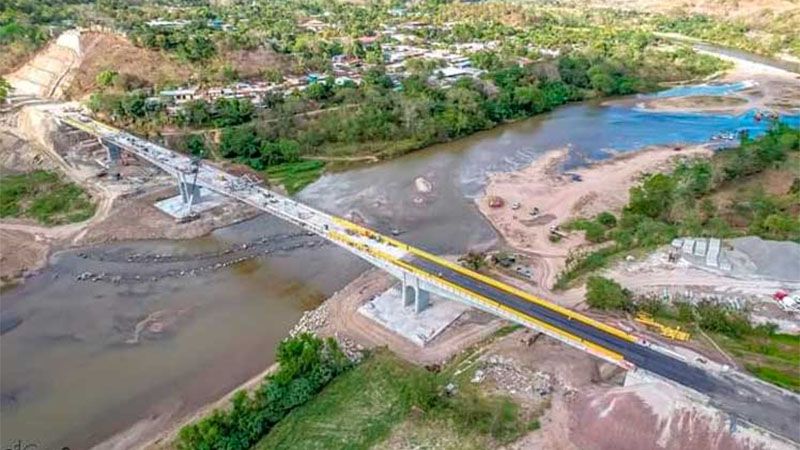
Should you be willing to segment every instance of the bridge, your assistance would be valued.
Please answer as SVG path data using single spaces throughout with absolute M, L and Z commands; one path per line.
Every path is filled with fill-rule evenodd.
M 118 157 L 120 151 L 128 151 L 158 167 L 177 178 L 183 200 L 191 205 L 198 188 L 204 188 L 237 200 L 281 218 L 330 241 L 401 280 L 404 303 L 419 312 L 426 308 L 431 293 L 477 308 L 530 328 L 627 370 L 639 372 L 685 386 L 707 397 L 711 403 L 735 413 L 746 406 L 755 408 L 755 413 L 741 416 L 750 422 L 800 443 L 800 431 L 795 425 L 800 422 L 800 398 L 777 388 L 763 387 L 770 390 L 770 396 L 739 385 L 745 382 L 711 373 L 698 366 L 627 332 L 598 321 L 466 268 L 430 253 L 342 218 L 323 212 L 266 188 L 245 177 L 237 177 L 208 164 L 197 165 L 191 158 L 76 113 L 63 112 L 56 115 L 59 122 L 95 135 L 108 150 L 110 158 Z M 773 424 L 776 413 L 784 418 L 780 424 Z

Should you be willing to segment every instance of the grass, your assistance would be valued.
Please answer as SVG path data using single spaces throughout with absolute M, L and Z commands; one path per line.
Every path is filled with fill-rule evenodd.
M 510 399 L 506 397 L 485 394 L 477 387 L 467 382 L 455 381 L 458 391 L 451 395 L 445 394 L 445 386 L 451 382 L 453 365 L 449 365 L 440 373 L 432 373 L 403 361 L 387 351 L 379 351 L 370 355 L 363 363 L 337 378 L 312 400 L 294 410 L 253 448 L 260 449 L 364 449 L 389 446 L 396 441 L 419 448 L 483 449 L 514 441 L 523 434 L 538 428 L 538 415 L 533 417 Z
M 748 372 L 765 381 L 796 392 L 800 392 L 800 336 L 784 334 L 776 334 L 769 336 L 748 336 L 738 339 L 714 333 L 714 340 L 733 356 L 737 360 L 742 363 Z
M 93 216 L 95 210 L 95 206 L 86 192 L 74 183 L 63 181 L 58 174 L 42 170 L 24 174 L 1 176 L 0 181 L 0 217 L 7 217 L 30 218 L 46 225 L 56 225 L 83 221 Z
M 800 377 L 798 377 L 796 373 L 792 374 L 788 374 L 784 371 L 778 370 L 770 367 L 747 364 L 746 367 L 747 370 L 757 377 L 763 380 L 776 385 L 796 392 L 800 392 Z
M 276 165 L 265 170 L 266 177 L 272 182 L 283 185 L 286 190 L 289 194 L 294 194 L 320 177 L 323 172 L 325 167 L 325 162 L 312 160 Z
M 255 448 L 260 449 L 366 449 L 386 438 L 394 426 L 404 420 L 411 408 L 410 399 L 404 393 L 413 378 L 426 376 L 425 370 L 401 361 L 387 352 L 377 352 L 360 365 L 339 377 L 309 403 L 296 409 L 277 425 Z

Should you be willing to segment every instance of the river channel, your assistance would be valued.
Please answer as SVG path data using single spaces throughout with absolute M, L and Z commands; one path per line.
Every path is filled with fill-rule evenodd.
M 304 310 L 310 309 L 364 271 L 368 266 L 346 252 L 302 234 L 277 218 L 263 216 L 217 231 L 204 238 L 185 241 L 152 241 L 121 243 L 54 254 L 50 266 L 18 288 L 3 294 L 2 311 L 2 444 L 4 448 L 17 441 L 37 443 L 40 448 L 87 448 L 145 419 L 184 413 L 219 397 L 272 364 L 275 344 L 286 335 Z M 568 146 L 573 150 L 569 166 L 607 157 L 611 151 L 630 151 L 652 144 L 707 142 L 714 134 L 749 129 L 754 135 L 766 127 L 749 113 L 739 116 L 648 112 L 629 107 L 582 103 L 563 107 L 553 112 L 477 134 L 461 140 L 432 147 L 389 162 L 326 175 L 296 196 L 301 200 L 328 212 L 363 219 L 367 224 L 381 231 L 400 230 L 400 238 L 439 253 L 461 253 L 470 248 L 496 244 L 496 234 L 472 204 L 489 172 L 513 170 L 531 162 L 548 150 Z M 181 274 L 172 269 L 200 254 L 217 254 L 244 244 L 258 250 L 258 257 L 212 270 Z M 141 274 L 138 279 L 77 281 L 82 272 L 117 271 Z M 431 192 L 419 192 L 414 181 L 423 176 L 431 185 Z M 797 115 L 788 119 L 797 127 Z

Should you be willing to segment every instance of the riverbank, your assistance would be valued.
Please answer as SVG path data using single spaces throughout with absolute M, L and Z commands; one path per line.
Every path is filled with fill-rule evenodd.
M 306 311 L 290 332 L 290 336 L 309 331 L 321 337 L 334 337 L 350 359 L 359 360 L 363 351 L 385 347 L 403 359 L 420 366 L 441 366 L 461 351 L 480 342 L 490 336 L 504 325 L 505 321 L 480 311 L 471 311 L 465 314 L 434 340 L 423 348 L 392 332 L 357 311 L 360 306 L 391 287 L 396 281 L 389 275 L 376 269 L 371 269 L 359 276 L 313 309 Z M 141 420 L 95 447 L 102 450 L 133 448 L 171 449 L 181 428 L 209 414 L 215 409 L 229 407 L 232 396 L 238 391 L 255 389 L 264 377 L 278 368 L 274 363 L 262 372 L 241 384 L 222 397 L 183 415 L 177 415 L 175 411 L 166 411 Z
M 604 211 L 618 212 L 628 202 L 628 190 L 637 183 L 643 174 L 668 170 L 682 158 L 705 157 L 712 153 L 708 145 L 695 145 L 687 147 L 660 146 L 618 155 L 612 158 L 566 174 L 560 170 L 569 155 L 569 150 L 563 149 L 549 152 L 529 166 L 517 172 L 490 174 L 483 197 L 476 199 L 478 209 L 510 246 L 531 256 L 533 260 L 534 280 L 539 286 L 548 289 L 552 288 L 558 273 L 564 268 L 569 253 L 588 245 L 583 237 L 573 233 L 556 242 L 550 241 L 551 227 L 563 224 L 573 218 L 590 217 Z M 503 206 L 493 208 L 491 199 L 502 199 Z M 538 208 L 538 214 L 532 215 L 534 208 Z
M 97 163 L 104 151 L 95 140 L 75 137 L 73 133 L 62 132 L 46 111 L 47 107 L 28 106 L 17 112 L 4 115 L 0 130 L 3 145 L 0 151 L 0 172 L 16 174 L 29 174 L 44 170 L 58 173 L 88 192 L 94 204 L 93 214 L 85 220 L 62 225 L 48 226 L 30 219 L 7 218 L 0 220 L 0 229 L 3 245 L 0 251 L 0 286 L 15 284 L 25 280 L 47 265 L 48 257 L 59 250 L 119 241 L 151 239 L 189 239 L 203 236 L 216 229 L 228 226 L 256 216 L 259 212 L 252 207 L 227 200 L 214 209 L 204 212 L 198 220 L 180 224 L 153 205 L 156 201 L 178 195 L 178 191 L 170 177 L 143 163 L 126 159 L 115 169 L 121 173 L 119 180 L 107 175 L 107 171 Z
M 698 49 L 698 52 L 710 55 L 731 63 L 733 67 L 722 74 L 706 80 L 715 84 L 728 84 L 741 87 L 737 90 L 713 95 L 702 95 L 692 94 L 685 96 L 668 97 L 656 95 L 644 99 L 636 98 L 606 102 L 606 104 L 634 106 L 646 110 L 683 113 L 717 113 L 738 115 L 753 110 L 765 111 L 781 114 L 797 114 L 800 109 L 800 76 L 796 73 L 776 67 L 736 57 L 716 51 Z

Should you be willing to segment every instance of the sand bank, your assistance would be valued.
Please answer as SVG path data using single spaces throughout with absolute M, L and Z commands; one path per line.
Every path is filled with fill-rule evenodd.
M 529 166 L 517 172 L 491 174 L 485 190 L 485 195 L 476 201 L 480 210 L 511 247 L 535 256 L 536 280 L 540 286 L 550 288 L 554 282 L 557 274 L 563 268 L 568 252 L 587 243 L 577 232 L 556 243 L 549 241 L 550 228 L 577 217 L 591 217 L 603 211 L 619 212 L 627 202 L 629 189 L 639 181 L 643 174 L 668 170 L 681 158 L 711 155 L 711 149 L 704 145 L 695 145 L 676 151 L 674 147 L 661 146 L 624 154 L 565 175 L 560 169 L 568 154 L 568 150 L 556 150 L 548 153 Z M 487 198 L 498 197 L 504 199 L 504 206 L 495 208 L 490 207 Z M 573 181 L 572 173 L 578 175 L 583 181 Z M 539 208 L 539 215 L 531 215 L 533 208 Z

